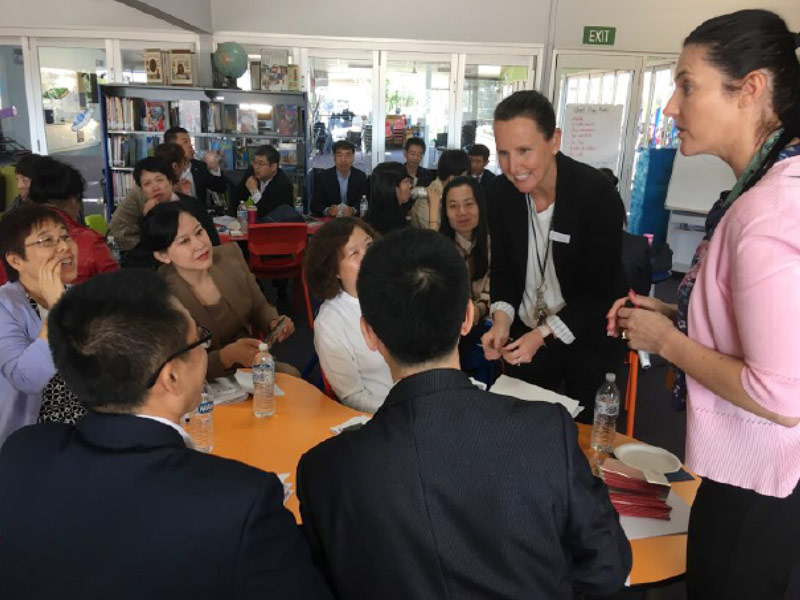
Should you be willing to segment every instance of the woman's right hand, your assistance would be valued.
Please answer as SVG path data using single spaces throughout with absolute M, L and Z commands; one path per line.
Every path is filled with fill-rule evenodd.
M 151 209 L 155 207 L 160 202 L 158 198 L 155 198 L 148 200 L 144 203 L 143 210 L 143 215 L 147 215 Z
M 61 277 L 62 264 L 63 256 L 56 255 L 41 266 L 39 270 L 39 285 L 41 294 L 46 304 L 46 309 L 50 310 L 65 292 L 65 287 Z
M 607 314 L 607 330 L 609 334 L 614 337 L 619 337 L 621 333 L 618 326 L 617 319 L 619 309 L 625 307 L 626 303 L 630 302 L 634 307 L 660 313 L 673 320 L 676 312 L 676 306 L 664 302 L 657 298 L 649 296 L 638 295 L 633 290 L 629 290 L 628 296 L 621 298 L 614 302 Z
M 258 352 L 260 340 L 252 338 L 242 338 L 222 348 L 220 352 L 220 358 L 223 364 L 226 368 L 230 368 L 236 365 L 247 367 L 251 366 L 255 357 Z
M 498 360 L 501 356 L 501 351 L 506 345 L 510 336 L 510 323 L 506 322 L 509 319 L 495 318 L 492 327 L 481 337 L 481 341 L 484 351 L 485 358 L 488 360 Z

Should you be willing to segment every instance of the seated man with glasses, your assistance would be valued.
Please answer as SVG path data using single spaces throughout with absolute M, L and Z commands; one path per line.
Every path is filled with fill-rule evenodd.
M 289 178 L 280 167 L 280 153 L 276 148 L 270 145 L 262 145 L 256 149 L 251 167 L 246 171 L 240 184 L 235 188 L 229 212 L 234 215 L 239 204 L 251 198 L 257 209 L 257 217 L 260 222 L 278 207 L 284 205 L 293 208 L 293 187 Z
M 283 507 L 283 488 L 277 477 L 237 462 L 196 452 L 179 424 L 182 416 L 197 406 L 206 372 L 208 331 L 199 330 L 188 312 L 170 295 L 166 283 L 157 275 L 140 269 L 100 275 L 65 292 L 51 310 L 48 325 L 55 366 L 90 411 L 77 426 L 46 424 L 23 428 L 8 439 L 0 453 L 0 597 L 8 600 L 25 598 L 146 599 L 331 598 L 323 580 L 311 562 L 310 553 L 291 514 Z

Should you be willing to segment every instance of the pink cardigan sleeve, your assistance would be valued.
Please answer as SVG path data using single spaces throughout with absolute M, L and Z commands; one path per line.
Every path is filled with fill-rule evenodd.
M 800 234 L 800 221 L 793 215 L 778 211 L 767 210 L 747 222 L 739 222 L 739 233 L 731 260 L 730 285 L 739 338 L 742 346 L 745 364 L 741 377 L 744 389 L 753 400 L 768 410 L 784 416 L 800 416 Z

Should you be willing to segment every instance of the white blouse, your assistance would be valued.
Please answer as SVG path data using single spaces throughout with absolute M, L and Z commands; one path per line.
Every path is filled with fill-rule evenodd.
M 388 366 L 379 352 L 370 350 L 367 346 L 360 329 L 361 310 L 358 299 L 342 291 L 335 298 L 323 302 L 314 324 L 314 345 L 320 360 L 320 365 L 333 390 L 342 403 L 357 410 L 373 413 L 382 405 L 392 385 L 391 373 Z

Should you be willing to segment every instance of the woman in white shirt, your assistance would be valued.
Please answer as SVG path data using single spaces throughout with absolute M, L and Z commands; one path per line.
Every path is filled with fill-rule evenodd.
M 377 234 L 367 223 L 352 217 L 340 217 L 323 225 L 311 239 L 306 256 L 306 276 L 313 295 L 324 300 L 314 324 L 314 342 L 322 370 L 340 401 L 344 404 L 358 410 L 373 413 L 381 406 L 392 385 L 390 370 L 380 354 L 368 349 L 361 333 L 361 310 L 357 295 L 356 283 L 361 261 Z

